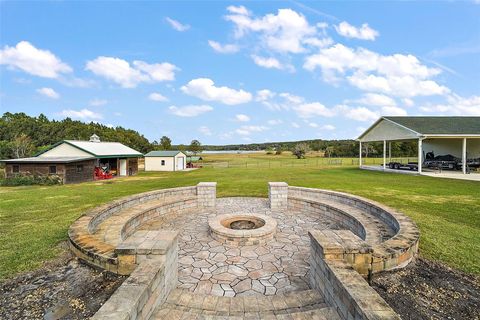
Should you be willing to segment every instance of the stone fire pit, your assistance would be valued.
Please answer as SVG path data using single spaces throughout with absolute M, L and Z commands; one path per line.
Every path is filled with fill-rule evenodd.
M 235 246 L 242 245 L 253 245 L 264 244 L 268 240 L 273 239 L 277 226 L 276 220 L 268 216 L 260 214 L 223 214 L 210 218 L 209 221 L 210 233 L 213 238 L 222 243 Z

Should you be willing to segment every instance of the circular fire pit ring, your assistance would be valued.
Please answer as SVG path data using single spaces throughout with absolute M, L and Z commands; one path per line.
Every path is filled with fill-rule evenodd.
M 209 219 L 210 234 L 216 240 L 228 245 L 238 246 L 243 245 L 260 245 L 273 238 L 276 231 L 277 225 L 276 220 L 268 216 L 260 214 L 224 214 L 213 217 Z

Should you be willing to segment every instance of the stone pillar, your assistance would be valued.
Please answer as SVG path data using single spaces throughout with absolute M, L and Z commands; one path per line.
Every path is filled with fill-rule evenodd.
M 283 211 L 287 210 L 288 206 L 288 184 L 284 182 L 269 182 L 269 195 L 270 207 L 272 210 Z
M 213 208 L 215 207 L 216 195 L 216 187 L 217 183 L 215 182 L 201 182 L 197 184 L 197 198 L 198 206 L 201 207 L 209 208 Z

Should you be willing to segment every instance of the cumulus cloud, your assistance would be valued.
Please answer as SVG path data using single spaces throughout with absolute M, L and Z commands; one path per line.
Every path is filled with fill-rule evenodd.
M 257 92 L 255 100 L 260 102 L 269 100 L 269 99 L 273 98 L 276 94 L 277 93 L 270 91 L 272 90 L 265 89 L 264 89 L 257 91 Z
M 387 106 L 396 106 L 396 104 L 395 100 L 388 96 L 380 94 L 371 93 L 367 93 L 363 95 L 361 99 L 356 100 L 358 103 L 370 106 L 376 106 L 380 107 Z
M 98 106 L 102 106 L 108 103 L 108 101 L 104 99 L 94 99 L 90 101 L 89 100 L 89 105 L 92 106 L 96 107 Z
M 345 117 L 351 119 L 358 121 L 369 121 L 376 120 L 379 118 L 379 114 L 365 107 L 353 107 L 353 108 L 346 105 L 340 105 L 335 107 L 336 110 Z
M 212 132 L 209 127 L 205 126 L 200 126 L 202 127 L 199 127 L 198 131 L 204 135 L 207 136 L 211 136 L 212 134 Z
M 179 69 L 175 65 L 168 63 L 161 63 L 151 64 L 141 61 L 135 61 L 131 64 L 127 61 L 119 58 L 100 56 L 93 60 L 87 62 L 86 69 L 99 76 L 103 77 L 116 83 L 125 88 L 133 88 L 143 82 L 150 82 L 170 81 L 175 79 L 175 71 Z
M 446 102 L 437 104 L 427 103 L 421 106 L 420 110 L 427 113 L 431 113 L 435 115 L 445 115 L 480 116 L 480 96 L 462 97 L 458 95 L 453 94 L 448 96 Z
M 171 106 L 168 108 L 170 113 L 171 113 L 177 116 L 184 117 L 195 117 L 207 112 L 213 111 L 213 107 L 212 107 L 208 105 L 189 105 L 187 106 L 179 107 L 175 106 Z
M 37 89 L 36 91 L 40 94 L 47 97 L 52 99 L 56 99 L 60 98 L 60 96 L 54 89 L 45 87 L 43 88 Z
M 328 125 L 324 125 L 320 127 L 320 129 L 325 130 L 332 131 L 336 129 L 336 127 L 332 125 L 326 124 Z
M 33 75 L 46 78 L 59 78 L 62 74 L 71 73 L 73 70 L 69 65 L 63 62 L 56 56 L 48 50 L 39 49 L 35 47 L 30 43 L 26 41 L 21 41 L 14 47 L 5 46 L 0 52 L 0 65 L 5 65 L 13 69 L 18 69 L 30 74 Z
M 69 117 L 74 119 L 87 120 L 98 120 L 104 118 L 101 114 L 87 109 L 75 110 L 69 109 L 65 109 L 67 110 L 63 110 L 60 114 L 65 117 Z
M 369 40 L 373 41 L 380 34 L 375 30 L 369 27 L 369 25 L 365 23 L 360 27 L 358 28 L 349 24 L 348 22 L 344 21 L 335 26 L 337 33 L 345 37 L 350 38 L 354 38 L 364 40 Z
M 183 24 L 178 21 L 173 19 L 169 17 L 166 17 L 165 19 L 171 27 L 177 31 L 182 32 L 186 31 L 190 29 L 190 25 L 186 24 Z
M 257 18 L 253 17 L 249 11 L 244 7 L 231 7 L 226 8 L 230 13 L 225 17 L 227 21 L 231 21 L 234 25 L 235 29 L 235 35 L 238 39 L 251 32 L 258 33 L 261 39 L 261 43 L 270 50 L 282 53 L 299 53 L 305 51 L 302 41 L 313 36 L 317 33 L 315 26 L 310 25 L 304 16 L 291 9 L 279 9 L 277 14 L 268 14 L 262 17 Z
M 246 122 L 250 121 L 250 117 L 244 114 L 237 114 L 235 117 L 236 120 L 240 122 Z
M 225 86 L 219 87 L 215 86 L 213 80 L 206 78 L 198 78 L 192 80 L 187 84 L 181 87 L 182 92 L 191 96 L 199 98 L 206 101 L 217 101 L 223 103 L 227 105 L 236 105 L 246 103 L 252 101 L 252 94 L 243 90 L 236 90 Z
M 215 51 L 219 53 L 228 54 L 235 53 L 239 51 L 239 47 L 237 45 L 233 44 L 225 44 L 223 45 L 218 42 L 211 40 L 209 40 L 208 43 L 211 48 Z
M 381 108 L 381 114 L 385 116 L 406 116 L 407 114 L 406 110 L 399 107 L 393 106 L 386 106 Z
M 283 123 L 283 120 L 279 119 L 270 119 L 272 120 L 268 120 L 267 123 L 270 125 L 279 125 Z
M 305 103 L 298 105 L 292 108 L 295 110 L 299 117 L 304 118 L 310 118 L 315 116 L 326 117 L 331 117 L 335 115 L 335 112 L 322 104 L 318 102 L 314 102 L 310 103 Z
M 321 69 L 324 80 L 328 82 L 336 82 L 345 77 L 350 84 L 362 90 L 404 97 L 436 95 L 442 95 L 448 93 L 450 89 L 435 82 L 431 78 L 441 73 L 441 69 L 428 67 L 420 62 L 417 57 L 410 55 L 397 54 L 391 55 L 382 55 L 372 51 L 363 48 L 353 49 L 340 44 L 336 44 L 328 48 L 322 49 L 316 54 L 308 56 L 305 60 L 304 68 L 313 72 L 317 67 Z
M 264 126 L 259 126 L 251 125 L 249 126 L 242 126 L 234 131 L 236 132 L 236 133 L 243 136 L 247 136 L 255 132 L 262 132 L 268 130 L 268 127 Z
M 251 57 L 255 64 L 261 67 L 269 69 L 273 69 L 286 70 L 290 72 L 294 72 L 296 70 L 295 69 L 292 65 L 288 64 L 282 64 L 277 58 L 271 57 L 263 57 L 256 55 L 251 55 Z
M 168 101 L 168 98 L 159 93 L 153 92 L 148 97 L 148 99 L 154 101 L 159 102 L 163 102 Z

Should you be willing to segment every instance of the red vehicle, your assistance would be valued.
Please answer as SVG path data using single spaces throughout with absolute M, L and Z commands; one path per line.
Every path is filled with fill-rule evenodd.
M 95 167 L 94 176 L 95 180 L 102 180 L 109 179 L 113 178 L 113 175 L 106 169 L 108 168 Z

